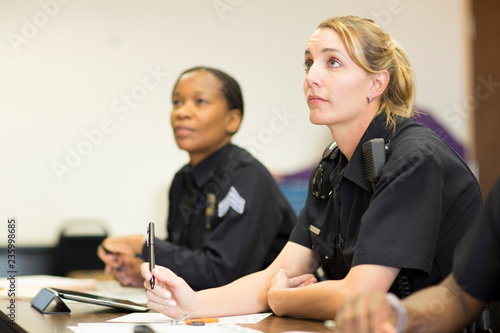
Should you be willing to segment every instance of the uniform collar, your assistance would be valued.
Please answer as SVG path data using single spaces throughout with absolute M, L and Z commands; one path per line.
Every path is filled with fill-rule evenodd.
M 352 181 L 367 191 L 372 191 L 370 182 L 366 179 L 363 156 L 363 152 L 362 148 L 364 143 L 375 138 L 384 138 L 384 141 L 387 142 L 389 133 L 386 126 L 386 119 L 385 115 L 377 115 L 372 121 L 365 132 L 354 152 L 351 159 L 347 165 L 344 173 L 344 177 Z
M 193 173 L 193 177 L 194 183 L 197 188 L 201 188 L 208 180 L 212 178 L 219 167 L 219 161 L 229 154 L 230 150 L 233 145 L 229 143 L 218 150 L 206 158 L 193 168 L 188 165 L 185 166 L 186 171 L 190 171 Z

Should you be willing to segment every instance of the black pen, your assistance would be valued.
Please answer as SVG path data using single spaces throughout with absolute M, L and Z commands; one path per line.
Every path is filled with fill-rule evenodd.
M 136 325 L 134 328 L 134 333 L 154 333 L 154 332 L 149 326 L 145 325 Z
M 154 248 L 155 236 L 154 223 L 150 222 L 148 227 L 147 236 L 147 245 L 149 248 L 149 263 L 151 274 L 153 274 L 153 271 L 155 267 L 155 259 Z M 150 281 L 151 289 L 152 291 L 154 288 L 155 282 L 155 278 L 153 275 Z

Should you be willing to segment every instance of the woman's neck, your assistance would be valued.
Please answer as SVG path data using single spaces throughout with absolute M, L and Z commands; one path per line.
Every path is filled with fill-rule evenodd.
M 335 124 L 328 126 L 330 130 L 331 134 L 333 138 L 337 144 L 341 152 L 345 155 L 348 160 L 350 160 L 360 141 L 376 114 L 377 113 L 367 112 L 364 117 L 361 118 L 347 124 Z
M 189 163 L 191 167 L 194 167 L 210 156 L 214 153 L 230 143 L 229 139 L 221 142 L 217 145 L 212 147 L 213 148 L 208 151 L 204 151 L 200 152 L 193 151 L 189 152 L 190 159 Z

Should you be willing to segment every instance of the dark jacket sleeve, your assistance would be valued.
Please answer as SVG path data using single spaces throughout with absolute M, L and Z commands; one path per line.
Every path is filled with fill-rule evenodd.
M 500 228 L 500 178 L 498 178 L 486 200 L 483 212 L 478 218 L 474 226 L 464 238 L 455 250 L 453 270 L 454 275 L 457 282 L 464 291 L 476 298 L 486 302 L 494 301 L 500 299 Z

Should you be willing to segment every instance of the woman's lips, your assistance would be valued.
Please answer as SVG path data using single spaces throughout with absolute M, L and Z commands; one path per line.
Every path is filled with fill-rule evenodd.
M 318 104 L 322 103 L 327 102 L 327 100 L 317 95 L 310 95 L 308 98 L 308 103 L 311 104 Z
M 179 136 L 184 136 L 189 134 L 195 131 L 191 128 L 187 126 L 176 126 L 174 129 L 175 134 Z

